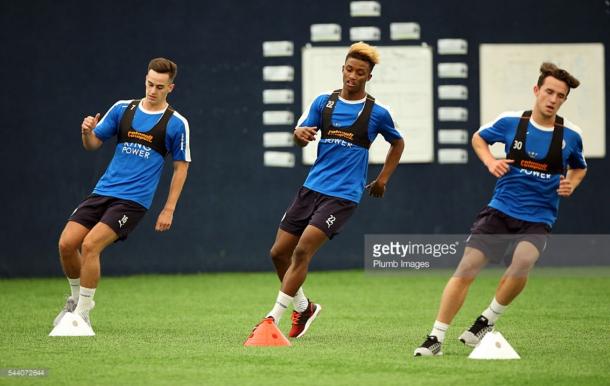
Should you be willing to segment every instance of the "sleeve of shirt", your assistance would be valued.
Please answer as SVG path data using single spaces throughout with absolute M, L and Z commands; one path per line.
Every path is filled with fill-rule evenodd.
M 125 111 L 125 106 L 130 102 L 120 101 L 112 106 L 106 113 L 98 123 L 94 130 L 96 137 L 101 140 L 104 141 L 117 135 L 121 117 L 123 112 Z
M 497 142 L 506 143 L 506 138 L 507 132 L 510 128 L 509 119 L 502 114 L 494 121 L 482 126 L 478 131 L 479 136 L 484 139 L 487 143 L 491 145 Z
M 313 100 L 306 112 L 305 110 L 299 119 L 296 127 L 316 127 L 319 129 L 321 128 L 322 120 L 322 114 L 323 108 L 328 100 L 331 94 L 321 94 Z
M 182 161 L 191 162 L 190 148 L 189 127 L 188 120 L 177 113 L 174 113 L 167 130 L 166 141 L 166 146 L 174 161 Z
M 398 131 L 395 123 L 389 110 L 385 109 L 384 108 L 384 112 L 381 116 L 379 123 L 379 132 L 384 138 L 388 142 L 392 142 L 398 139 L 402 139 L 401 135 Z
M 577 169 L 583 169 L 587 168 L 587 164 L 583 152 L 583 145 L 581 136 L 576 134 L 575 137 L 575 143 L 572 151 L 568 159 L 568 164 L 570 168 Z

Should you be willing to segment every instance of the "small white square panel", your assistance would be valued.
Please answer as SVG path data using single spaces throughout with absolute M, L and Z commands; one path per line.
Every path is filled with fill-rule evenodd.
M 294 145 L 293 136 L 293 132 L 264 132 L 263 135 L 263 147 L 291 147 Z
M 264 89 L 263 92 L 263 104 L 290 104 L 294 102 L 294 91 L 291 89 Z
M 462 164 L 467 163 L 468 159 L 468 152 L 464 149 L 452 149 L 442 148 L 438 150 L 438 162 L 442 164 Z
M 379 27 L 368 26 L 366 27 L 354 27 L 350 28 L 350 41 L 378 41 L 381 37 L 381 33 Z
M 438 75 L 439 78 L 468 78 L 468 67 L 466 63 L 439 63 L 437 67 Z
M 289 41 L 264 41 L 263 44 L 263 57 L 286 57 L 293 56 L 294 51 L 294 47 L 293 42 Z
M 468 140 L 468 134 L 467 130 L 455 129 L 439 129 L 438 132 L 438 144 L 467 144 Z
M 269 151 L 265 151 L 264 156 L 264 166 L 273 167 L 295 167 L 295 155 L 289 152 Z
M 462 39 L 439 39 L 437 42 L 437 51 L 439 55 L 456 55 L 463 54 L 463 55 L 467 54 L 468 48 L 468 44 L 466 40 Z
M 292 81 L 294 78 L 294 68 L 291 66 L 263 66 L 263 81 Z
M 464 100 L 468 99 L 468 90 L 466 86 L 462 85 L 442 85 L 438 87 L 438 98 L 442 100 Z
M 292 125 L 294 122 L 294 113 L 291 111 L 263 111 L 263 125 Z
M 312 24 L 310 27 L 310 40 L 313 42 L 336 41 L 341 41 L 341 26 L 338 24 Z
M 438 107 L 438 121 L 468 121 L 468 109 L 461 107 Z
M 420 40 L 421 28 L 419 23 L 411 22 L 403 22 L 399 23 L 390 23 L 390 36 L 391 40 Z
M 350 1 L 350 17 L 377 17 L 381 15 L 381 4 L 377 1 Z

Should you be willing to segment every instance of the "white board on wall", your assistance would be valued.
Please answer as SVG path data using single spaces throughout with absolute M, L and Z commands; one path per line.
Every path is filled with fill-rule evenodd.
M 433 125 L 434 121 L 433 96 L 433 72 L 432 51 L 431 47 L 415 46 L 383 46 L 378 48 L 380 55 L 380 63 L 373 69 L 373 77 L 367 84 L 367 92 L 375 97 L 378 102 L 389 108 L 399 131 L 405 140 L 405 148 L 400 163 L 428 163 L 434 161 L 434 146 Z M 342 76 L 341 69 L 349 47 L 319 47 L 305 46 L 302 51 L 302 59 L 303 111 L 307 111 L 312 101 L 323 92 L 341 88 L 342 84 Z M 369 154 L 369 163 L 384 164 L 389 145 L 380 134 L 371 146 Z M 303 148 L 303 164 L 313 164 L 316 158 L 319 133 L 316 141 Z
M 503 111 L 516 111 L 532 109 L 534 102 L 533 87 L 537 82 L 540 64 L 548 60 L 565 69 L 581 81 L 580 86 L 570 92 L 568 98 L 559 111 L 559 115 L 574 123 L 581 128 L 585 156 L 591 158 L 602 158 L 606 157 L 605 86 L 604 47 L 602 43 L 586 43 L 582 44 L 481 44 L 479 49 L 480 53 L 480 81 L 481 125 L 494 121 Z M 496 157 L 505 157 L 504 146 L 496 143 L 491 149 Z

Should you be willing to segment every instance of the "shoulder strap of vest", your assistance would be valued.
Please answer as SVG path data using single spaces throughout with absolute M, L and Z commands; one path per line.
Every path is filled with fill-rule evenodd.
M 525 144 L 527 129 L 532 112 L 532 110 L 528 110 L 523 112 L 522 116 L 520 118 L 513 141 L 510 145 L 509 154 L 507 155 L 507 159 L 517 160 L 522 159 L 525 155 Z
M 323 110 L 322 115 L 322 131 L 328 131 L 331 126 L 332 122 L 331 118 L 339 96 L 341 89 L 333 91 L 330 95 L 328 100 Z
M 131 101 L 124 112 L 119 125 L 119 142 L 124 142 L 120 140 L 127 137 L 127 133 L 131 128 L 131 124 L 133 120 L 137 106 L 140 102 L 140 99 L 135 100 Z
M 563 151 L 564 129 L 564 119 L 556 114 L 554 125 L 554 129 L 550 147 L 545 160 L 549 164 L 549 168 L 551 173 L 557 173 L 565 174 L 565 168 L 563 162 Z

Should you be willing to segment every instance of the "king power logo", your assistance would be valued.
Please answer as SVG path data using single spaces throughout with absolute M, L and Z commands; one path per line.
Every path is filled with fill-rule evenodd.
M 332 214 L 327 218 L 326 223 L 329 229 L 332 226 L 336 219 L 336 217 Z
M 118 220 L 119 226 L 121 228 L 125 225 L 128 220 L 128 216 L 124 215 L 123 216 L 122 218 Z

